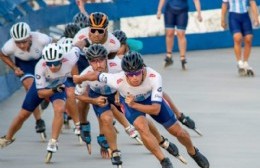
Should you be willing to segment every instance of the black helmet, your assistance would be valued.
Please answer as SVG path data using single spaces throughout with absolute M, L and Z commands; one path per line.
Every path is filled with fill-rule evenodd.
M 121 30 L 115 30 L 112 34 L 119 40 L 121 44 L 126 44 L 127 37 L 125 33 L 126 32 L 124 32 Z
M 108 53 L 106 49 L 103 45 L 99 44 L 92 44 L 94 45 L 90 45 L 86 51 L 86 58 L 90 61 L 97 58 L 105 58 L 106 60 Z
M 73 22 L 79 26 L 80 28 L 84 28 L 88 26 L 89 26 L 88 19 L 88 17 L 82 13 L 77 13 L 73 18 Z
M 74 38 L 74 37 L 76 34 L 80 29 L 80 28 L 77 24 L 73 23 L 70 23 L 66 25 L 64 32 L 64 36 L 67 38 Z
M 95 13 L 91 13 L 89 17 L 89 26 L 92 28 L 105 28 L 107 27 L 109 23 L 109 19 L 108 19 L 107 15 L 101 12 L 93 12 Z
M 128 72 L 134 72 L 139 70 L 143 68 L 144 67 L 144 63 L 140 53 L 134 51 L 130 51 L 128 52 L 124 55 L 122 59 L 121 66 L 123 70 L 123 71 Z

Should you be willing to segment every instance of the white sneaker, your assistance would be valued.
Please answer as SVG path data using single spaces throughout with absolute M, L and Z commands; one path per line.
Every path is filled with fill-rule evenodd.
M 15 138 L 11 139 L 13 140 L 8 140 L 4 137 L 6 136 L 4 136 L 0 138 L 0 148 L 3 148 L 9 145 L 14 141 L 15 141 Z
M 246 70 L 252 70 L 252 67 L 249 66 L 248 62 L 244 62 L 243 68 Z
M 126 133 L 132 138 L 134 138 L 138 137 L 138 133 L 132 125 L 128 126 L 130 127 L 125 128 Z
M 57 140 L 54 139 L 50 139 L 47 146 L 47 151 L 55 153 L 56 151 L 57 153 L 58 148 L 58 144 Z

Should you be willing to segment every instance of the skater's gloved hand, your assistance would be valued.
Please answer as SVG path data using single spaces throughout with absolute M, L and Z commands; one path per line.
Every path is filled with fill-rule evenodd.
M 134 96 L 133 95 L 129 95 L 125 98 L 125 102 L 129 107 L 133 107 L 134 103 L 135 103 L 134 98 Z
M 95 104 L 101 107 L 105 107 L 103 106 L 107 105 L 108 101 L 107 103 L 107 97 L 102 96 L 98 96 L 100 97 L 95 98 Z
M 51 89 L 53 90 L 52 91 L 55 93 L 59 92 L 60 93 L 65 91 L 65 87 L 66 88 L 64 84 L 60 84 L 55 87 Z
M 186 116 L 182 113 L 180 118 L 178 120 L 184 125 L 191 129 L 194 129 L 195 127 L 195 122 L 188 116 Z

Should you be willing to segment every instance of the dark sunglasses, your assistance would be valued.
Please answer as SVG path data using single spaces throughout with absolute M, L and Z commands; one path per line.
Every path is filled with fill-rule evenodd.
M 56 67 L 60 65 L 61 63 L 61 61 L 56 61 L 54 62 L 46 62 L 46 65 L 49 67 L 55 66 Z
M 125 75 L 128 77 L 139 76 L 141 73 L 142 75 L 142 69 L 134 72 L 125 72 Z
M 96 29 L 92 28 L 91 27 L 90 32 L 94 34 L 97 30 L 99 34 L 104 34 L 105 30 L 106 29 Z

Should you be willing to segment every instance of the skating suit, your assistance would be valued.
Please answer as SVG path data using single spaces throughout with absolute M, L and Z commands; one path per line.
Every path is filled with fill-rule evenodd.
M 252 25 L 248 12 L 248 7 L 247 5 L 249 1 L 247 0 L 223 0 L 224 3 L 228 3 L 229 9 L 229 28 L 232 34 L 237 33 L 242 33 L 243 37 L 244 36 L 248 34 L 252 34 Z
M 32 40 L 32 44 L 31 44 L 29 52 L 27 51 L 23 51 L 18 47 L 16 46 L 15 42 L 12 38 L 7 41 L 4 45 L 1 50 L 4 55 L 9 56 L 14 56 L 15 58 L 15 62 L 16 66 L 17 66 L 23 70 L 24 74 L 20 79 L 22 82 L 25 78 L 29 77 L 33 77 L 34 75 L 34 69 L 36 64 L 41 57 L 41 53 L 44 46 L 52 42 L 52 38 L 44 34 L 37 32 L 31 32 Z
M 89 86 L 89 88 L 90 88 L 88 92 L 89 97 L 94 98 L 101 96 L 107 97 L 107 102 L 108 102 L 106 106 L 102 107 L 95 105 L 93 105 L 93 108 L 95 112 L 98 117 L 104 112 L 111 109 L 111 104 L 118 108 L 119 111 L 121 111 L 120 107 L 118 107 L 115 103 L 115 99 L 116 89 L 111 87 L 105 83 L 97 81 L 84 81 L 82 84 L 78 85 L 76 85 L 75 94 L 77 95 L 81 95 L 85 94 Z M 117 73 L 122 71 L 121 66 L 121 59 L 120 59 L 117 57 L 113 58 L 115 59 L 107 60 L 108 73 Z M 93 72 L 92 66 L 90 66 L 84 70 L 80 75 L 83 75 L 88 73 L 89 72 Z
M 104 73 L 99 74 L 99 82 L 103 82 L 119 91 L 120 95 L 120 99 L 121 107 L 126 117 L 132 125 L 136 118 L 142 115 L 146 114 L 130 107 L 125 103 L 125 98 L 129 95 L 134 95 L 135 101 L 141 104 L 147 104 L 151 105 L 153 103 L 157 103 L 161 104 L 161 109 L 158 115 L 151 115 L 155 120 L 167 128 L 173 125 L 176 121 L 176 119 L 173 112 L 167 104 L 162 98 L 162 82 L 161 75 L 157 72 L 151 68 L 147 67 L 146 68 L 147 73 L 146 76 L 143 80 L 142 85 L 134 87 L 128 84 L 125 73 L 122 71 L 119 73 L 114 74 Z
M 188 12 L 189 8 L 188 4 L 188 0 L 166 0 L 164 8 L 164 20 L 165 28 L 168 29 L 172 29 L 176 28 L 182 30 L 186 30 L 186 29 L 188 22 Z
M 38 95 L 37 90 L 44 89 L 52 88 L 55 87 L 60 84 L 64 84 L 66 81 L 69 74 L 70 74 L 73 67 L 76 63 L 79 57 L 79 55 L 80 49 L 76 47 L 73 47 L 69 53 L 65 53 L 63 58 L 62 61 L 61 69 L 59 71 L 54 73 L 50 71 L 49 67 L 46 65 L 46 61 L 42 59 L 40 59 L 35 68 L 35 79 L 33 84 L 26 95 L 24 102 L 22 106 L 25 109 L 31 112 L 40 104 L 43 99 L 38 97 Z M 61 93 L 57 92 L 50 97 L 50 101 L 52 102 L 57 99 L 60 99 L 65 100 L 66 96 L 65 92 L 61 92 Z

